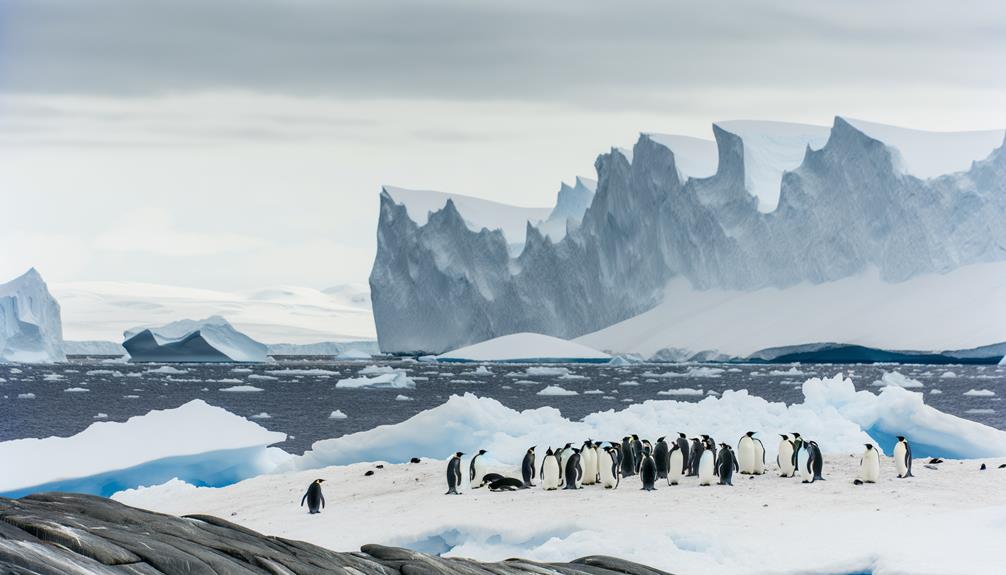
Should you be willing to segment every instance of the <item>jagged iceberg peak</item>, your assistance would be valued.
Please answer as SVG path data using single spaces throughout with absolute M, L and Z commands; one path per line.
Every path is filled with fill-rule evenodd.
M 721 122 L 713 126 L 713 147 L 677 137 L 642 134 L 628 154 L 616 148 L 596 158 L 597 187 L 579 225 L 560 239 L 523 221 L 526 244 L 516 255 L 504 239 L 461 225 L 417 225 L 382 197 L 378 251 L 371 277 L 372 300 L 381 350 L 440 352 L 510 333 L 535 332 L 566 338 L 581 336 L 637 315 L 659 304 L 670 280 L 684 279 L 695 289 L 753 290 L 830 282 L 875 270 L 884 282 L 900 282 L 925 273 L 943 273 L 964 265 L 1005 260 L 1006 230 L 1006 153 L 992 150 L 960 172 L 925 179 L 903 172 L 913 148 L 902 142 L 898 148 L 869 134 L 853 122 L 837 117 L 831 128 L 767 122 Z M 776 185 L 775 210 L 765 212 L 767 198 L 755 192 Z M 699 154 L 715 150 L 715 161 L 701 164 Z
M 34 267 L 24 274 L 0 286 L 0 362 L 23 362 L 28 363 L 65 361 L 59 303 L 51 295 L 41 275 Z
M 130 355 L 132 361 L 151 362 L 268 362 L 267 346 L 238 331 L 223 317 L 215 315 L 201 320 L 182 319 L 162 326 L 140 327 L 125 331 L 123 346 Z

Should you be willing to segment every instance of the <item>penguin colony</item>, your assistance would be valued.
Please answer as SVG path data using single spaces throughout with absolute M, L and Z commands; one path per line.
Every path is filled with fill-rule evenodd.
M 624 478 L 638 475 L 644 491 L 655 491 L 660 480 L 670 486 L 677 485 L 686 478 L 696 478 L 700 486 L 721 485 L 732 486 L 734 474 L 761 475 L 768 472 L 764 445 L 753 430 L 739 438 L 736 450 L 729 444 L 716 442 L 708 434 L 690 438 L 683 432 L 669 442 L 666 437 L 659 437 L 655 444 L 634 434 L 609 442 L 587 440 L 577 447 L 570 442 L 557 449 L 548 448 L 540 465 L 536 461 L 536 445 L 527 449 L 522 462 L 520 479 L 488 472 L 483 460 L 486 450 L 481 450 L 469 461 L 469 482 L 472 488 L 488 487 L 490 491 L 512 491 L 539 486 L 546 490 L 579 489 L 589 485 L 599 485 L 606 489 L 617 489 Z M 824 458 L 816 441 L 806 440 L 799 433 L 781 434 L 775 468 L 781 477 L 800 477 L 803 484 L 824 480 Z M 872 444 L 867 444 L 860 463 L 860 476 L 854 484 L 875 483 L 880 477 L 880 451 Z M 910 443 L 900 435 L 893 451 L 898 478 L 912 477 L 912 457 Z M 460 494 L 462 452 L 458 452 L 449 461 L 447 470 L 448 494 Z

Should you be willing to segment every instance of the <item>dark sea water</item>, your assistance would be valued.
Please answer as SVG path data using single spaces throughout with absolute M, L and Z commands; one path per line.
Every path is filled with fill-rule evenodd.
M 799 404 L 804 399 L 799 385 L 809 377 L 829 377 L 840 372 L 851 375 L 858 389 L 879 390 L 872 383 L 886 372 L 897 371 L 924 384 L 925 402 L 943 411 L 1006 430 L 1006 368 L 980 365 L 833 365 L 827 364 L 771 365 L 704 364 L 700 366 L 665 364 L 643 364 L 617 367 L 604 365 L 566 364 L 573 378 L 526 374 L 529 365 L 489 365 L 491 375 L 475 374 L 476 365 L 420 363 L 401 361 L 338 362 L 313 359 L 280 360 L 270 365 L 176 364 L 170 367 L 183 373 L 155 373 L 160 365 L 108 363 L 95 359 L 52 365 L 0 365 L 0 441 L 30 437 L 65 436 L 75 434 L 105 415 L 101 420 L 118 421 L 156 409 L 172 408 L 197 398 L 247 418 L 266 412 L 270 417 L 255 420 L 265 427 L 291 436 L 279 447 L 298 454 L 309 448 L 313 442 L 400 421 L 445 402 L 452 394 L 472 393 L 497 399 L 512 409 L 554 406 L 570 419 L 651 399 L 699 401 L 701 396 L 661 396 L 657 392 L 675 388 L 702 389 L 704 393 L 740 388 L 771 401 Z M 411 390 L 336 389 L 337 380 L 356 376 L 367 365 L 390 366 L 406 370 L 417 386 Z M 544 396 L 537 393 L 550 384 L 580 393 L 572 396 Z M 262 392 L 227 392 L 220 389 L 238 385 L 261 387 Z M 996 395 L 989 397 L 963 395 L 970 390 L 992 390 Z M 341 410 L 349 417 L 339 420 L 328 419 L 333 410 Z M 300 374 L 291 370 L 322 370 L 327 373 Z M 583 394 L 589 390 L 600 390 L 602 394 Z M 670 372 L 674 377 L 653 377 Z M 402 393 L 409 401 L 395 400 Z

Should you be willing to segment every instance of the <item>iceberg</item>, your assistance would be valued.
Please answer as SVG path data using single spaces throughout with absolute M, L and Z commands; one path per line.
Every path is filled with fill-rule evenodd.
M 503 336 L 448 352 L 437 356 L 437 361 L 483 362 L 525 362 L 529 363 L 556 362 L 582 362 L 601 363 L 610 361 L 612 356 L 581 344 L 537 333 L 519 333 Z
M 74 436 L 14 440 L 0 443 L 0 461 L 4 461 L 4 473 L 0 474 L 0 496 L 13 498 L 42 491 L 67 491 L 106 496 L 124 489 L 163 483 L 174 478 L 199 486 L 222 486 L 269 471 L 290 456 L 280 449 L 267 446 L 286 440 L 286 434 L 267 430 L 254 422 L 199 400 L 194 400 L 173 409 L 152 411 L 123 422 L 96 422 Z
M 0 362 L 45 363 L 66 361 L 59 304 L 50 293 L 40 274 L 32 267 L 24 274 L 0 286 Z
M 341 379 L 336 384 L 335 388 L 348 389 L 415 389 L 415 383 L 413 379 L 409 377 L 404 373 L 396 371 L 392 373 L 386 373 L 369 377 L 364 376 L 362 377 Z
M 212 316 L 203 320 L 181 320 L 159 327 L 136 328 L 125 332 L 123 346 L 130 355 L 132 362 L 268 362 L 267 346 L 252 339 L 234 328 L 221 316 Z
M 64 350 L 67 355 L 76 355 L 91 356 L 106 355 L 120 357 L 126 354 L 125 349 L 118 343 L 110 341 L 64 341 Z

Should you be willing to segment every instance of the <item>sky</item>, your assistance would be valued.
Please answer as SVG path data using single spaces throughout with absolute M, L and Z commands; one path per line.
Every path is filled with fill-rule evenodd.
M 0 5 L 0 215 L 0 282 L 34 265 L 48 281 L 132 281 L 226 290 L 293 284 L 318 288 L 366 281 L 374 257 L 379 190 L 382 184 L 466 194 L 524 206 L 551 206 L 561 181 L 594 174 L 595 157 L 614 146 L 630 146 L 642 131 L 711 137 L 711 122 L 729 119 L 767 119 L 830 125 L 835 114 L 935 131 L 1006 127 L 1006 2 L 742 1 L 699 2 L 475 1 L 148 0 L 4 0 Z

